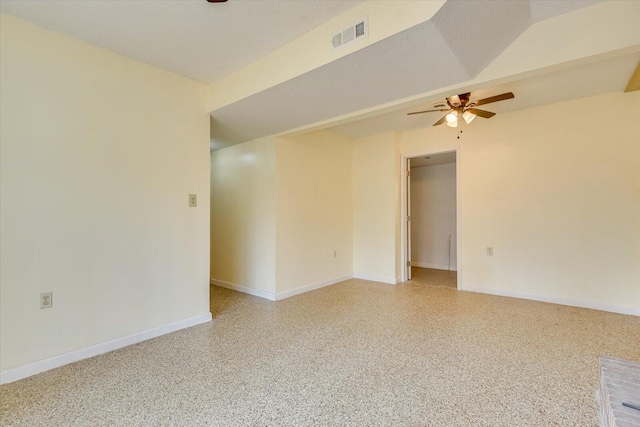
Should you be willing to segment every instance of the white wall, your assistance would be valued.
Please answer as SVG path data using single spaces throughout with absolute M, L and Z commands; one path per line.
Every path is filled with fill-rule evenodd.
M 320 131 L 292 138 L 279 140 L 277 144 L 276 198 L 277 224 L 277 290 L 279 294 L 310 286 L 351 276 L 353 264 L 352 252 L 353 227 L 352 140 L 328 131 Z
M 456 226 L 456 162 L 445 164 L 417 167 L 411 169 L 411 262 L 413 266 L 446 270 L 456 270 L 457 261 L 456 254 L 457 241 Z
M 459 280 L 463 288 L 559 300 L 627 312 L 640 313 L 640 124 L 640 92 L 627 93 L 618 92 L 498 115 L 490 120 L 476 120 L 465 130 L 463 139 L 457 141 L 455 131 L 443 126 L 402 133 L 402 153 L 406 156 L 428 152 L 453 150 L 460 142 L 462 154 L 458 162 L 461 173 L 461 217 L 462 263 Z M 486 246 L 494 246 L 494 257 L 486 256 Z M 616 108 L 601 108 L 605 104 Z
M 354 196 L 353 231 L 353 276 L 395 284 L 400 275 L 399 250 L 399 181 L 399 142 L 397 133 L 392 132 L 354 140 L 353 174 Z
M 216 151 L 211 154 L 211 278 L 237 286 L 274 294 L 276 290 L 276 209 L 275 204 L 276 138 L 263 138 Z
M 206 87 L 196 82 L 1 14 L 0 109 L 1 172 L 0 368 L 4 371 L 125 336 L 202 315 L 208 315 L 209 209 L 208 180 L 208 118 L 206 112 Z M 53 308 L 39 310 L 39 293 L 53 291 Z M 198 208 L 188 208 L 188 193 L 198 194 Z

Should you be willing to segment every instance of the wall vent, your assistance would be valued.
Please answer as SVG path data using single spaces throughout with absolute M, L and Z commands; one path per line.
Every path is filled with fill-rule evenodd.
M 364 17 L 351 25 L 343 29 L 339 32 L 333 35 L 332 42 L 333 49 L 338 49 L 351 44 L 368 37 L 368 18 Z

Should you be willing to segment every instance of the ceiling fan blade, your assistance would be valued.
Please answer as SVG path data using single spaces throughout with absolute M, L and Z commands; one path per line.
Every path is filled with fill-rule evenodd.
M 422 114 L 422 113 L 435 112 L 449 111 L 449 109 L 431 109 L 433 110 L 429 110 L 419 111 L 415 112 L 407 113 L 407 115 Z
M 624 92 L 629 92 L 633 91 L 640 90 L 640 60 L 639 62 L 628 83 L 628 84 L 625 89 Z
M 207 0 L 207 2 L 212 3 L 222 3 L 228 1 L 226 0 Z
M 443 124 L 446 120 L 446 116 L 443 117 L 432 126 L 437 126 Z
M 493 117 L 496 113 L 491 112 L 474 108 L 470 108 L 465 111 L 468 111 L 476 115 L 487 119 Z
M 512 92 L 508 92 L 502 94 L 486 98 L 476 101 L 472 102 L 477 106 L 478 106 L 491 103 L 500 101 L 514 98 L 514 94 Z

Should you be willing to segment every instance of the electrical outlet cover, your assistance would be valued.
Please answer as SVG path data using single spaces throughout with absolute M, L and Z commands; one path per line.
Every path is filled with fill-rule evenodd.
M 52 306 L 52 292 L 45 292 L 40 294 L 40 308 L 42 309 L 47 308 L 51 308 Z

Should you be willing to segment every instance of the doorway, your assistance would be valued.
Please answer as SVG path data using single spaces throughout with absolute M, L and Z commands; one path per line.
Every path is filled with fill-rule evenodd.
M 403 158 L 406 180 L 403 185 L 402 198 L 404 225 L 402 232 L 403 277 L 403 281 L 412 280 L 419 283 L 457 288 L 460 259 L 459 249 L 460 245 L 459 226 L 459 185 L 458 150 L 445 152 L 429 153 Z

